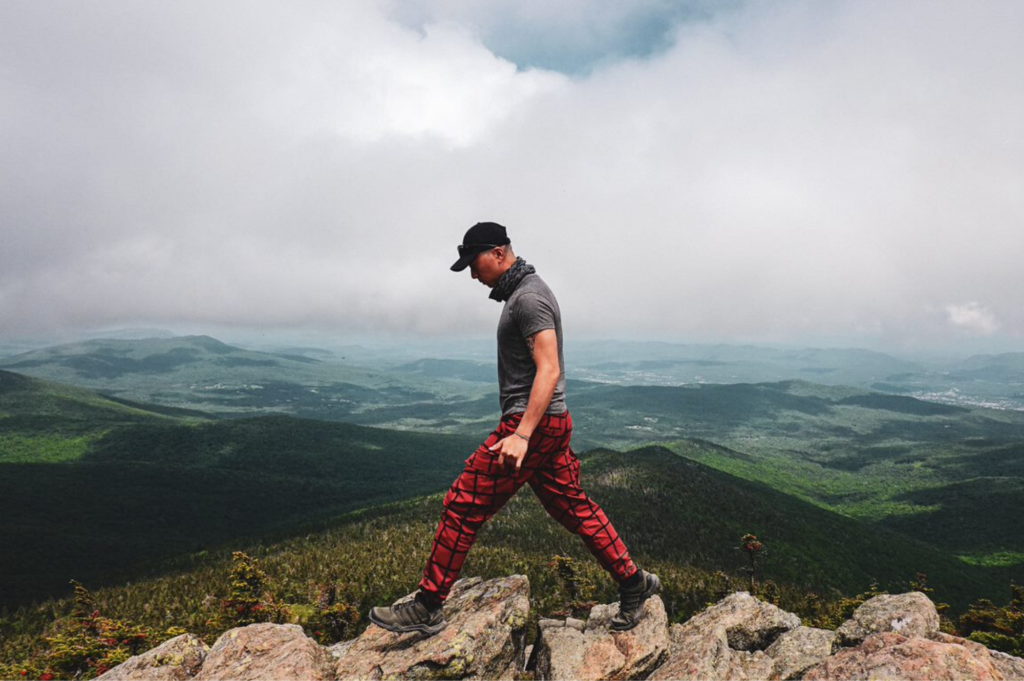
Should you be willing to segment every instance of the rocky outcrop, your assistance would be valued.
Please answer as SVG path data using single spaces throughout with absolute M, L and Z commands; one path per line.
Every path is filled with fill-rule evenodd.
M 306 635 L 300 626 L 292 624 L 278 624 L 260 623 L 230 630 L 221 635 L 210 650 L 201 668 L 194 677 L 195 681 L 209 681 L 225 679 L 267 680 L 302 680 L 323 681 L 332 678 L 331 657 L 327 650 Z
M 661 599 L 655 595 L 644 604 L 640 623 L 632 630 L 624 632 L 610 631 L 610 621 L 618 612 L 618 604 L 594 606 L 587 620 L 540 620 L 538 630 L 536 678 L 569 681 L 580 679 L 627 679 L 646 678 L 660 663 L 668 648 L 667 616 Z
M 936 634 L 939 630 L 939 615 L 934 605 L 926 595 L 920 592 L 910 592 L 897 595 L 879 595 L 866 602 L 856 610 L 852 618 L 839 627 L 836 633 L 840 644 L 844 646 L 857 645 L 873 634 L 887 632 L 894 632 L 906 637 L 926 637 Z
M 835 631 L 801 626 L 783 633 L 765 651 L 766 655 L 773 659 L 772 670 L 768 678 L 772 681 L 800 678 L 804 672 L 832 655 L 834 649 Z
M 154 681 L 182 681 L 193 678 L 201 668 L 208 654 L 210 648 L 197 637 L 190 634 L 183 634 L 166 641 L 157 647 L 140 655 L 133 657 L 101 676 L 106 681 L 125 681 L 131 679 L 148 679 Z
M 857 644 L 842 649 L 807 671 L 803 678 L 809 681 L 821 680 L 900 679 L 905 681 L 958 680 L 998 680 L 1024 679 L 1024 660 L 990 650 L 981 644 L 940 632 L 938 614 L 933 603 L 922 593 L 914 592 L 906 594 L 877 596 L 866 602 L 836 631 L 836 643 L 842 645 Z
M 513 576 L 495 580 L 465 579 L 457 583 L 444 608 L 449 627 L 434 637 L 392 634 L 372 625 L 355 640 L 326 647 L 317 644 L 296 625 L 257 624 L 226 631 L 211 648 L 186 633 L 107 672 L 101 679 L 197 679 L 510 679 L 515 678 L 601 680 L 605 679 L 812 680 L 883 679 L 1024 680 L 1024 660 L 990 650 L 977 643 L 940 632 L 934 605 L 921 593 L 876 597 L 866 602 L 835 632 L 801 626 L 798 617 L 742 592 L 731 595 L 682 624 L 668 626 L 664 604 L 658 596 L 647 600 L 639 626 L 628 632 L 612 632 L 608 624 L 619 608 L 616 604 L 595 606 L 587 619 L 541 620 L 529 666 L 526 659 L 525 627 L 528 616 L 529 583 L 524 576 Z
M 994 666 L 1005 679 L 1024 679 L 1024 659 L 1012 656 L 1002 652 L 991 650 L 979 643 L 940 632 L 932 637 L 934 640 L 946 643 L 961 645 L 972 651 L 975 657 L 984 658 L 988 656 Z
M 671 644 L 667 659 L 650 678 L 654 681 L 662 679 L 695 679 L 722 680 L 767 679 L 771 675 L 775 660 L 763 652 L 782 634 L 800 626 L 800 620 L 797 616 L 757 599 L 744 591 L 730 595 L 714 606 L 698 614 L 682 625 L 673 625 L 670 631 Z
M 920 637 L 911 638 L 891 632 L 870 635 L 860 646 L 842 650 L 810 670 L 803 678 L 809 681 L 839 679 L 900 679 L 905 681 L 947 679 L 988 681 L 1005 678 L 992 663 L 990 655 L 977 656 L 966 646 L 940 642 Z
M 335 669 L 337 679 L 423 679 L 446 678 L 512 679 L 514 674 L 524 666 L 525 627 L 529 611 L 529 584 L 526 577 L 518 575 L 484 582 L 477 577 L 456 582 L 445 606 L 445 615 L 449 624 L 440 634 L 430 637 L 413 634 L 398 635 L 372 625 L 356 640 L 332 648 L 337 658 Z

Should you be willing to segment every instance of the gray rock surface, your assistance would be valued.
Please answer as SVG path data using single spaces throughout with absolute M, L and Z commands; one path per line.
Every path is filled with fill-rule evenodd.
M 998 651 L 992 650 L 977 642 L 944 633 L 939 632 L 929 637 L 933 640 L 945 643 L 962 645 L 970 651 L 977 658 L 988 659 L 1004 678 L 1024 681 L 1024 659 Z
M 142 654 L 133 657 L 98 677 L 106 681 L 150 680 L 155 681 L 182 681 L 192 678 L 200 669 L 208 653 L 210 648 L 197 637 L 191 634 L 183 634 L 166 641 L 158 646 Z
M 769 677 L 770 681 L 782 681 L 799 678 L 804 671 L 828 658 L 833 652 L 835 637 L 835 631 L 800 626 L 784 633 L 764 652 L 773 659 L 773 667 Z
M 536 678 L 557 681 L 569 681 L 579 679 L 623 679 L 644 678 L 657 667 L 668 648 L 667 615 L 661 598 L 655 595 L 644 604 L 640 621 L 634 629 L 623 632 L 611 632 L 610 621 L 618 612 L 618 604 L 597 605 L 592 609 L 586 623 L 569 617 L 566 621 L 546 620 L 540 628 L 536 673 Z
M 978 656 L 965 646 L 917 637 L 907 637 L 891 631 L 869 636 L 860 646 L 843 649 L 807 672 L 803 678 L 807 681 L 852 680 L 869 679 L 873 680 L 932 681 L 938 679 L 950 681 L 998 681 L 1005 678 L 993 664 L 989 655 Z
M 852 618 L 839 627 L 836 638 L 841 646 L 857 645 L 875 633 L 892 632 L 908 637 L 927 637 L 939 631 L 939 616 L 935 606 L 925 594 L 918 592 L 910 592 L 896 595 L 882 595 L 872 598 L 861 605 L 854 613 Z
M 237 681 L 278 680 L 309 680 L 318 681 L 330 679 L 332 674 L 331 657 L 325 648 L 319 645 L 305 634 L 300 626 L 293 624 L 258 623 L 229 630 L 219 637 L 209 652 L 199 671 L 193 678 L 197 681 L 232 679 Z
M 509 577 L 484 581 L 478 578 L 464 579 L 456 583 L 445 605 L 445 616 L 449 623 L 446 629 L 436 635 L 426 638 L 416 633 L 399 635 L 372 625 L 357 639 L 343 648 L 336 648 L 340 653 L 335 666 L 336 679 L 424 679 L 433 678 L 510 679 L 523 665 L 525 626 L 529 611 L 529 582 L 525 576 L 515 575 Z
M 1002 675 L 1008 681 L 1024 681 L 1024 659 L 1001 652 L 997 651 L 989 651 L 991 661 L 993 665 Z
M 710 608 L 698 614 L 682 625 L 673 625 L 670 631 L 670 647 L 665 662 L 650 676 L 651 680 L 688 678 L 716 680 L 768 679 L 775 661 L 764 652 L 782 633 L 800 627 L 799 617 L 757 599 L 744 591 L 732 594 Z

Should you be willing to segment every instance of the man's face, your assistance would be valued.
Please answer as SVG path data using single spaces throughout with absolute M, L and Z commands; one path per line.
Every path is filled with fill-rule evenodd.
M 502 250 L 497 248 L 493 248 L 479 254 L 470 264 L 469 268 L 472 278 L 478 280 L 489 288 L 493 288 L 504 272 L 502 268 Z

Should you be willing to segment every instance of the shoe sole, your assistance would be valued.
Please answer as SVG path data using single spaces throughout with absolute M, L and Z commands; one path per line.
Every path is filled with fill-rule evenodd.
M 372 623 L 388 631 L 401 634 L 405 633 L 416 632 L 431 636 L 441 632 L 447 627 L 448 623 L 444 620 L 441 624 L 431 626 L 425 624 L 401 626 L 383 622 L 374 617 L 372 609 L 368 617 Z
M 642 610 L 644 604 L 651 596 L 655 595 L 661 591 L 661 584 L 660 579 L 656 574 L 648 573 L 648 587 L 642 595 L 638 611 Z M 630 624 L 617 627 L 614 623 L 610 625 L 610 630 L 618 632 L 631 630 L 639 624 L 640 616 L 635 621 Z

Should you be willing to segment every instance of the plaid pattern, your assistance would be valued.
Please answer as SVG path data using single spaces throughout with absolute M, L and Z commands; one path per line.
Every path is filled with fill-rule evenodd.
M 464 469 L 445 496 L 442 513 L 429 558 L 419 588 L 428 595 L 444 601 L 457 578 L 480 526 L 502 508 L 524 483 L 529 483 L 549 514 L 571 532 L 578 534 L 602 566 L 620 583 L 632 576 L 637 569 L 611 523 L 599 506 L 587 497 L 579 483 L 579 461 L 569 445 L 572 423 L 569 413 L 544 416 L 530 439 L 528 452 L 517 476 L 513 465 L 498 466 L 498 455 L 488 448 L 515 432 L 523 414 L 507 414 L 484 443 L 466 460 Z

